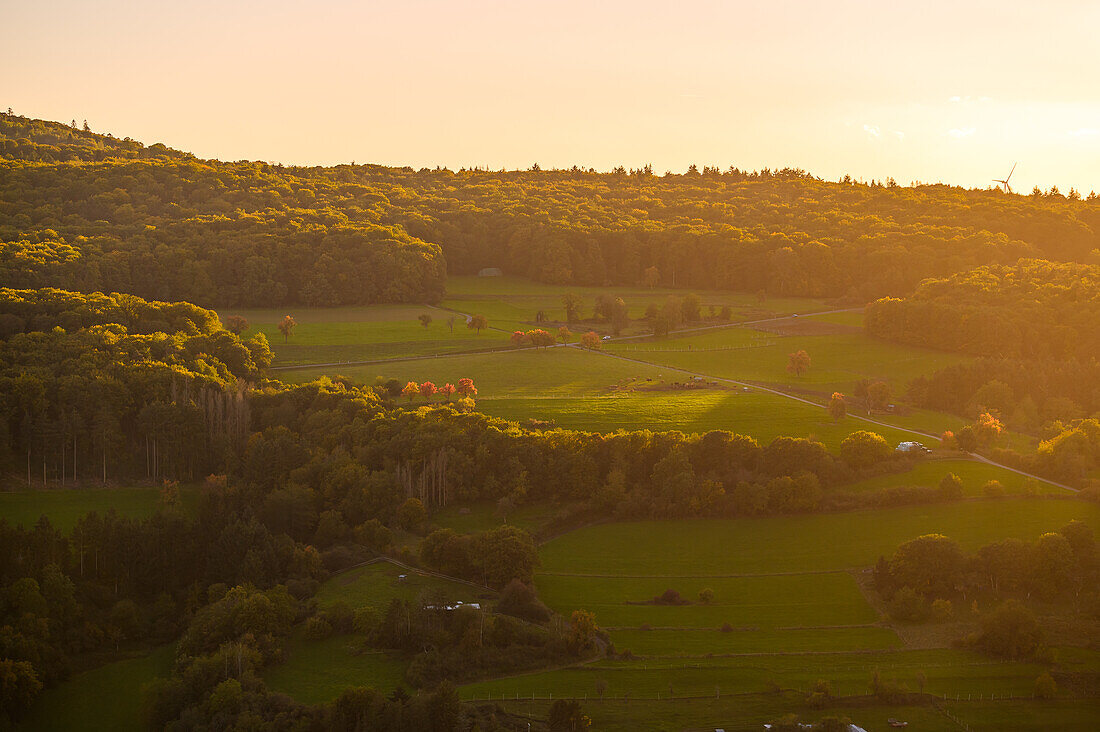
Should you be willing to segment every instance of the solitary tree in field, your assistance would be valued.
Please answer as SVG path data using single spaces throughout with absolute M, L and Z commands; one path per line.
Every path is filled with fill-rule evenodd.
M 563 343 L 568 343 L 572 336 L 571 332 L 567 326 L 562 326 L 558 328 L 557 333 L 558 340 L 559 340 Z
M 424 313 L 418 316 L 418 319 L 421 325 L 426 328 L 431 324 L 432 320 L 432 315 Z
M 402 390 L 401 394 L 408 399 L 410 403 L 420 392 L 420 386 L 415 382 L 410 380 Z
M 436 385 L 433 382 L 427 381 L 419 385 L 419 393 L 424 397 L 426 401 L 431 401 L 432 396 L 436 393 L 437 389 Z
M 891 399 L 891 391 L 889 385 L 884 381 L 877 381 L 867 386 L 867 396 L 868 414 L 873 410 L 880 411 L 886 409 Z
M 829 415 L 837 422 L 846 416 L 846 403 L 843 395 L 838 392 L 834 392 L 831 397 L 827 409 Z
M 589 331 L 581 336 L 580 342 L 583 348 L 593 350 L 597 350 L 601 347 L 600 337 L 593 331 Z
M 661 337 L 667 336 L 672 327 L 670 319 L 665 314 L 660 314 L 649 323 L 654 336 Z
M 453 334 L 454 326 L 456 318 L 453 315 L 448 318 L 447 323 L 451 334 Z
M 660 274 L 658 268 L 655 266 L 651 266 L 644 271 L 644 281 L 646 286 L 650 288 L 656 287 L 660 281 Z
M 456 387 L 452 383 L 447 383 L 439 389 L 440 392 L 446 400 L 450 401 L 456 391 Z
M 225 325 L 226 329 L 238 336 L 244 331 L 249 328 L 249 322 L 243 316 L 237 315 L 230 315 L 225 318 Z
M 458 381 L 457 390 L 460 395 L 464 397 L 472 397 L 477 395 L 478 391 L 472 379 L 468 378 L 463 378 Z
M 284 336 L 284 342 L 288 341 L 290 335 L 297 324 L 293 317 L 287 314 L 280 323 L 278 327 Z
M 479 336 L 481 330 L 488 327 L 488 322 L 486 317 L 482 315 L 473 315 L 467 322 L 467 327 L 470 329 L 474 329 Z
M 582 300 L 580 296 L 573 293 L 566 293 L 561 299 L 565 310 L 567 322 L 574 322 L 580 319 L 580 309 L 582 304 Z
M 799 350 L 789 354 L 789 361 L 787 367 L 787 371 L 799 377 L 806 373 L 810 367 L 811 361 L 809 354 L 804 350 Z

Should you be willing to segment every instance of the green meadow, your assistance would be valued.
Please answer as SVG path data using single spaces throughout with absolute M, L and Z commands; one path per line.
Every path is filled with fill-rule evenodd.
M 972 460 L 956 459 L 919 460 L 912 469 L 904 473 L 879 476 L 845 487 L 845 491 L 870 492 L 893 486 L 913 486 L 936 487 L 947 474 L 953 473 L 961 479 L 965 495 L 975 497 L 984 495 L 983 488 L 989 481 L 995 480 L 1003 486 L 1005 495 L 1023 495 L 1031 491 L 1056 495 L 1067 495 L 1065 490 L 1041 481 L 1030 478 L 1000 467 Z
M 1033 539 L 1046 532 L 1056 530 L 1077 518 L 1096 528 L 1100 526 L 1100 505 L 1074 499 L 1035 498 L 925 505 L 830 514 L 754 518 L 623 522 L 579 529 L 551 540 L 540 548 L 543 573 L 688 577 L 703 578 L 741 574 L 764 574 L 839 570 L 872 565 L 879 555 L 889 555 L 903 542 L 927 533 L 944 533 L 969 550 L 1006 537 Z
M 175 656 L 175 645 L 169 644 L 158 648 L 145 655 L 111 663 L 76 675 L 52 688 L 45 690 L 37 700 L 29 715 L 20 722 L 19 730 L 121 730 L 142 728 L 141 711 L 143 686 L 160 677 L 169 676 Z
M 746 327 L 715 330 L 701 334 L 635 343 L 611 341 L 606 347 L 611 353 L 718 377 L 782 385 L 788 388 L 821 392 L 827 396 L 835 391 L 851 395 L 858 379 L 884 380 L 891 384 L 895 394 L 902 394 L 907 383 L 913 378 L 965 360 L 955 355 L 883 342 L 856 331 L 822 335 L 780 335 L 758 331 Z M 810 369 L 800 376 L 787 372 L 789 353 L 804 349 L 811 357 Z
M 257 332 L 264 333 L 271 345 L 276 367 L 316 363 L 335 363 L 396 358 L 498 348 L 507 345 L 506 334 L 493 330 L 475 331 L 467 328 L 463 316 L 432 306 L 375 305 L 343 308 L 303 308 L 224 310 L 218 314 L 224 319 L 229 315 L 241 315 L 248 320 L 250 328 L 241 335 L 246 338 Z M 298 322 L 288 338 L 278 330 L 279 324 L 288 313 Z M 433 319 L 426 328 L 417 318 L 425 313 Z
M 0 492 L 0 517 L 14 525 L 33 526 L 41 516 L 46 516 L 53 526 L 63 531 L 71 530 L 80 517 L 93 511 L 102 514 L 112 511 L 126 518 L 144 518 L 152 515 L 162 507 L 160 489 L 152 487 L 129 488 L 88 488 L 8 491 Z M 198 495 L 196 488 L 180 486 L 180 501 L 185 510 L 192 511 L 197 501 Z
M 648 305 L 663 306 L 669 296 L 682 297 L 690 291 L 680 289 L 633 287 L 586 287 L 553 285 L 529 281 L 521 278 L 505 276 L 501 277 L 448 277 L 447 292 L 441 306 L 466 313 L 486 315 L 492 325 L 510 330 L 537 327 L 536 315 L 541 311 L 550 322 L 565 322 L 565 312 L 561 297 L 567 293 L 578 295 L 582 301 L 580 316 L 584 322 L 592 318 L 596 299 L 600 295 L 622 298 L 632 319 L 641 319 Z M 707 317 L 711 306 L 720 311 L 722 307 L 730 306 L 733 321 L 751 320 L 792 313 L 828 310 L 829 306 L 819 299 L 768 297 L 762 301 L 754 294 L 707 291 L 694 291 L 700 300 L 702 316 Z M 605 323 L 581 322 L 569 327 L 576 332 L 594 328 L 599 332 L 610 332 Z M 633 324 L 625 334 L 648 332 L 643 324 Z
M 852 577 L 844 572 L 824 574 L 736 577 L 577 577 L 565 575 L 539 575 L 537 582 L 540 597 L 552 608 L 567 615 L 571 609 L 582 608 L 594 612 L 601 626 L 635 628 L 647 624 L 655 628 L 691 628 L 717 630 L 725 624 L 740 629 L 857 625 L 876 622 L 879 618 L 867 604 Z M 645 604 L 671 588 L 690 604 L 678 605 Z M 698 598 L 702 589 L 713 591 L 713 600 L 705 603 Z
M 356 635 L 340 635 L 321 640 L 306 639 L 300 629 L 292 635 L 287 644 L 285 661 L 268 667 L 263 674 L 264 682 L 274 691 L 286 694 L 303 703 L 319 703 L 333 700 L 348 686 L 368 686 L 387 692 L 401 685 L 407 661 L 371 649 L 362 653 L 358 650 L 364 638 Z
M 393 599 L 415 600 L 421 593 L 429 591 L 442 593 L 446 599 L 468 602 L 477 601 L 479 595 L 488 591 L 404 568 L 387 562 L 378 562 L 337 574 L 324 583 L 314 597 L 322 608 L 337 602 L 344 602 L 354 609 L 367 606 L 383 612 Z
M 760 693 L 776 687 L 806 691 L 819 679 L 828 680 L 835 694 L 852 695 L 865 694 L 873 670 L 907 685 L 913 692 L 919 689 L 918 672 L 923 672 L 926 678 L 925 692 L 938 695 L 1029 695 L 1035 678 L 1044 668 L 1037 663 L 993 662 L 977 653 L 953 649 L 897 650 L 883 648 L 864 651 L 815 652 L 794 650 L 779 654 L 756 654 L 742 657 L 678 658 L 645 659 L 627 662 L 603 661 L 576 667 L 471 684 L 461 688 L 465 698 L 544 696 L 550 691 L 556 696 L 598 699 L 597 681 L 606 682 L 605 697 L 667 697 L 671 686 L 673 696 L 714 696 L 716 691 L 724 695 Z

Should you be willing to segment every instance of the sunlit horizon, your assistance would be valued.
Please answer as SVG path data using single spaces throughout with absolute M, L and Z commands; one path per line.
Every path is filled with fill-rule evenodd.
M 193 152 L 201 158 L 262 160 L 292 165 L 371 163 L 393 166 L 502 169 L 652 167 L 656 174 L 683 172 L 690 165 L 760 169 L 797 168 L 823 179 L 895 180 L 989 188 L 1015 165 L 1012 190 L 1100 191 L 1100 88 L 1085 79 L 1100 59 L 1091 35 L 1100 24 L 1100 5 L 1075 0 L 1043 5 L 983 2 L 941 3 L 904 10 L 866 2 L 769 4 L 694 2 L 667 7 L 656 3 L 469 3 L 415 2 L 394 6 L 331 1 L 308 9 L 289 3 L 196 3 L 183 7 L 153 7 L 115 0 L 95 5 L 59 1 L 9 8 L 0 59 L 0 105 L 24 116 L 90 124 L 92 130 Z

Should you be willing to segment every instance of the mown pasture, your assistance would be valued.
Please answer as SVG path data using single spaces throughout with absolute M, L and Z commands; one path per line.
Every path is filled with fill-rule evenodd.
M 879 555 L 889 555 L 903 542 L 927 533 L 944 533 L 968 550 L 1007 537 L 1034 539 L 1044 532 L 1056 530 L 1075 518 L 1100 528 L 1100 505 L 1074 499 L 1034 498 L 924 505 L 829 514 L 753 518 L 623 522 L 579 529 L 546 542 L 540 549 L 543 573 L 654 577 L 659 576 L 707 578 L 713 576 L 842 570 L 873 565 Z
M 56 529 L 67 532 L 86 514 L 94 511 L 103 514 L 112 511 L 123 517 L 140 519 L 153 515 L 163 506 L 160 490 L 154 487 L 126 487 L 122 488 L 92 488 L 4 491 L 0 493 L 0 516 L 13 525 L 33 526 L 44 515 Z M 185 511 L 192 511 L 198 499 L 198 491 L 193 487 L 180 487 L 179 494 L 181 505 Z
M 680 289 L 636 287 L 594 287 L 555 285 L 534 282 L 521 278 L 505 276 L 501 277 L 448 277 L 447 292 L 441 306 L 466 313 L 486 315 L 492 325 L 507 329 L 528 329 L 537 326 L 537 313 L 543 312 L 547 320 L 556 324 L 565 322 L 565 311 L 561 297 L 569 292 L 581 298 L 580 322 L 569 326 L 576 332 L 595 328 L 599 333 L 610 332 L 607 324 L 591 321 L 597 296 L 622 298 L 627 307 L 630 318 L 640 322 L 648 305 L 664 306 L 669 296 L 682 297 L 692 291 Z M 694 291 L 701 303 L 701 314 L 707 319 L 712 306 L 719 311 L 724 307 L 731 308 L 731 321 L 751 320 L 792 313 L 820 311 L 830 309 L 826 303 L 818 299 L 769 297 L 762 300 L 754 294 L 711 291 Z M 644 323 L 635 322 L 623 332 L 628 334 L 649 332 Z
M 650 658 L 631 661 L 601 661 L 587 665 L 470 684 L 461 688 L 464 698 L 544 696 L 551 692 L 556 696 L 598 699 L 597 681 L 606 682 L 605 697 L 667 697 L 671 686 L 673 697 L 728 695 L 765 692 L 777 688 L 806 691 L 819 679 L 828 680 L 835 695 L 855 695 L 867 693 L 870 676 L 877 669 L 884 678 L 895 680 L 914 691 L 920 691 L 919 673 L 925 674 L 925 692 L 938 695 L 1030 695 L 1035 679 L 1045 667 L 1037 663 L 993 661 L 975 652 L 953 649 L 913 650 L 872 649 L 867 651 L 803 652 L 793 649 L 788 652 L 702 658 Z
M 646 624 L 655 628 L 691 628 L 717 630 L 726 624 L 737 630 L 766 628 L 839 626 L 874 623 L 879 617 L 867 604 L 852 577 L 846 571 L 832 573 L 737 577 L 592 577 L 544 574 L 539 576 L 537 585 L 542 600 L 555 609 L 582 608 L 594 612 L 602 627 L 636 628 Z M 678 592 L 685 604 L 679 605 L 646 604 L 669 589 Z M 704 602 L 698 595 L 704 588 L 712 591 L 713 599 Z
M 901 474 L 893 474 L 874 477 L 845 487 L 846 490 L 857 492 L 870 492 L 893 486 L 913 486 L 936 487 L 947 474 L 954 473 L 962 482 L 965 495 L 975 497 L 984 495 L 983 488 L 990 480 L 999 482 L 1008 496 L 1019 496 L 1032 492 L 1056 495 L 1067 495 L 1066 491 L 1051 484 L 1021 475 L 1000 467 L 972 460 L 958 459 L 919 460 L 911 470 Z
M 436 307 L 401 305 L 375 305 L 343 308 L 293 308 L 250 310 L 224 310 L 218 314 L 224 319 L 231 314 L 247 318 L 250 328 L 241 334 L 246 338 L 257 332 L 263 333 L 271 344 L 275 367 L 316 363 L 338 363 L 429 355 L 497 348 L 506 345 L 506 334 L 490 329 L 477 332 L 466 327 L 465 317 Z M 287 313 L 297 322 L 288 338 L 279 331 L 279 324 Z M 417 319 L 422 315 L 430 315 L 431 321 L 426 327 Z

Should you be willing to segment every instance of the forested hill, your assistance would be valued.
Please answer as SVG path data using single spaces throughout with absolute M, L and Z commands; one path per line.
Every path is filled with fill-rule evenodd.
M 1024 259 L 1013 266 L 986 266 L 940 279 L 931 279 L 922 283 L 911 297 L 903 299 L 885 298 L 867 306 L 866 327 L 872 335 L 896 341 L 974 355 L 1007 358 L 1095 361 L 1100 358 L 1100 266 Z
M 868 300 L 911 293 L 923 278 L 946 276 L 981 265 L 1014 263 L 1022 257 L 1088 262 L 1100 247 L 1100 197 L 1053 191 L 1025 196 L 941 186 L 900 187 L 893 184 L 828 183 L 796 170 L 751 172 L 705 168 L 682 175 L 654 175 L 649 171 L 454 171 L 348 165 L 325 168 L 291 168 L 263 163 L 205 161 L 160 145 L 147 146 L 53 123 L 0 115 L 0 277 L 10 286 L 129 292 L 160 300 L 186 300 L 205 305 L 333 305 L 389 301 L 434 301 L 443 293 L 445 273 L 466 274 L 491 266 L 541 281 L 565 285 L 654 284 Z

